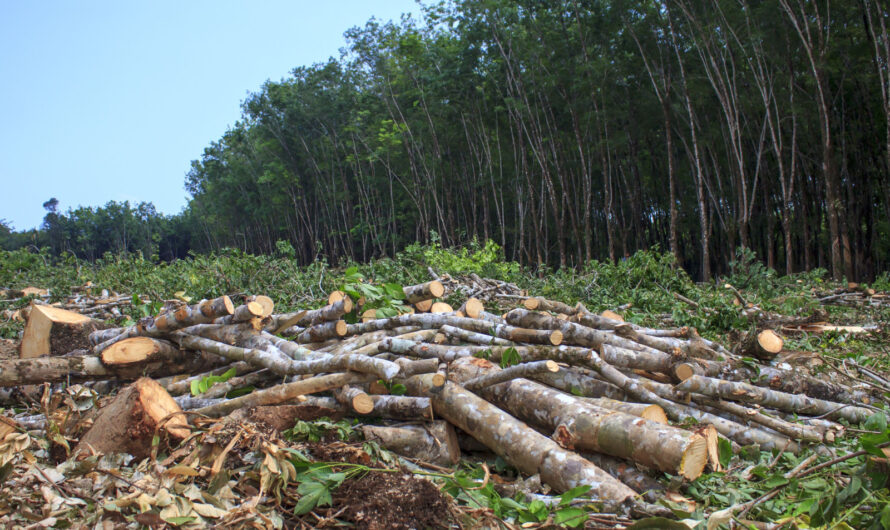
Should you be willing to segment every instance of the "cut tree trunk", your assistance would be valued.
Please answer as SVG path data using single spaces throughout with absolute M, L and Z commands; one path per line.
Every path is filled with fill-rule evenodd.
M 554 438 L 561 446 L 599 452 L 626 459 L 673 474 L 678 474 L 692 480 L 701 475 L 707 462 L 707 442 L 704 437 L 678 428 L 642 419 L 638 416 L 598 407 L 588 402 L 526 379 L 516 379 L 497 386 L 484 388 L 478 392 L 488 400 L 520 418 L 546 428 L 554 430 Z M 449 375 L 456 382 L 467 381 L 498 372 L 499 368 L 487 360 L 476 358 L 462 358 L 451 364 Z
M 366 440 L 374 441 L 384 448 L 407 457 L 444 466 L 452 466 L 458 463 L 461 455 L 456 434 L 453 427 L 448 422 L 439 420 L 421 425 L 410 424 L 394 426 L 380 426 L 366 425 L 362 426 L 362 431 Z
M 577 486 L 590 485 L 590 495 L 611 503 L 623 503 L 637 495 L 634 491 L 574 452 L 563 449 L 556 442 L 537 432 L 507 413 L 458 385 L 446 382 L 442 388 L 434 388 L 431 374 L 410 378 L 408 388 L 410 394 L 429 397 L 436 413 L 472 436 L 525 474 L 540 474 L 542 481 L 561 493 Z
M 405 296 L 405 300 L 409 303 L 413 304 L 422 301 L 441 297 L 445 291 L 443 284 L 437 280 L 417 285 L 403 287 L 403 292 Z
M 783 339 L 777 335 L 774 331 L 768 329 L 757 332 L 752 332 L 747 334 L 743 339 L 740 346 L 740 352 L 742 355 L 754 357 L 762 360 L 769 361 L 776 357 L 781 351 L 783 347 Z
M 523 302 L 524 307 L 530 310 L 553 312 L 572 316 L 576 314 L 577 309 L 561 302 L 549 300 L 541 297 L 535 297 L 531 298 L 526 298 Z
M 79 441 L 74 452 L 86 456 L 94 454 L 127 453 L 141 459 L 150 455 L 153 439 L 156 434 L 165 433 L 175 440 L 183 439 L 191 432 L 181 409 L 163 387 L 149 378 L 141 378 L 120 391 L 111 402 L 100 410 L 92 426 Z
M 79 349 L 90 349 L 89 335 L 103 324 L 80 314 L 50 306 L 32 303 L 20 346 L 20 358 L 31 358 L 46 355 L 60 355 Z

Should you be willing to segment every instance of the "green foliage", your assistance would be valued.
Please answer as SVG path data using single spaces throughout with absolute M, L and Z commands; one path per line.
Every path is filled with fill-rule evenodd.
M 338 288 L 356 301 L 364 297 L 365 302 L 362 307 L 366 310 L 375 309 L 377 318 L 389 318 L 408 311 L 409 309 L 404 303 L 404 295 L 402 287 L 395 283 L 387 283 L 380 285 L 374 285 L 366 281 L 363 275 L 358 271 L 358 267 L 351 267 L 344 272 L 344 283 Z
M 438 241 L 438 237 L 433 233 L 432 243 L 425 245 L 414 243 L 408 246 L 396 256 L 396 260 L 402 264 L 416 263 L 431 267 L 439 273 L 445 273 L 456 275 L 474 273 L 484 277 L 499 279 L 506 281 L 513 281 L 519 278 L 522 272 L 521 267 L 518 263 L 505 261 L 502 248 L 492 240 L 488 240 L 481 244 L 475 238 L 463 246 L 452 248 L 443 248 Z
M 190 385 L 190 391 L 193 396 L 197 396 L 206 392 L 215 384 L 225 382 L 235 376 L 236 372 L 235 368 L 231 368 L 224 373 L 217 376 L 213 375 L 204 377 L 200 379 L 193 380 Z
M 358 437 L 358 432 L 353 428 L 357 420 L 341 420 L 334 423 L 327 418 L 322 418 L 310 422 L 299 420 L 293 428 L 283 431 L 282 436 L 286 439 L 297 441 L 303 441 L 318 442 L 324 438 L 329 434 L 335 437 L 341 441 L 345 441 Z

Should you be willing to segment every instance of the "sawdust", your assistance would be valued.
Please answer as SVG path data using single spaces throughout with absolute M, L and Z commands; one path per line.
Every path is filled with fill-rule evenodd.
M 338 518 L 354 523 L 356 528 L 372 530 L 426 528 L 443 528 L 448 526 L 450 519 L 448 502 L 441 492 L 428 480 L 401 473 L 370 473 L 361 478 L 344 482 L 334 495 L 334 509 L 339 512 L 345 504 L 345 510 Z

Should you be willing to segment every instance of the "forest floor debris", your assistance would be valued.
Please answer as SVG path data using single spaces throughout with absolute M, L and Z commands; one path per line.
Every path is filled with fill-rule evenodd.
M 362 528 L 441 527 L 482 524 L 626 528 L 635 520 L 682 519 L 691 527 L 738 519 L 803 523 L 855 516 L 809 495 L 835 480 L 839 495 L 854 499 L 888 459 L 886 417 L 881 413 L 890 392 L 886 367 L 865 357 L 806 351 L 810 340 L 858 341 L 844 329 L 795 329 L 752 292 L 728 288 L 726 304 L 703 312 L 714 318 L 734 310 L 752 326 L 721 341 L 704 338 L 691 326 L 655 327 L 630 320 L 632 303 L 597 312 L 474 274 L 436 274 L 431 282 L 406 286 L 368 281 L 355 271 L 346 271 L 337 290 L 345 295 L 325 306 L 281 313 L 262 294 L 195 301 L 182 294 L 146 305 L 151 295 L 91 294 L 89 285 L 77 290 L 76 298 L 55 300 L 32 295 L 17 304 L 97 315 L 96 307 L 129 300 L 125 313 L 101 321 L 90 316 L 89 348 L 32 358 L 8 351 L 0 359 L 0 374 L 26 374 L 27 380 L 8 380 L 0 391 L 7 423 L 0 439 L 0 524 L 11 526 L 109 523 L 182 526 L 310 527 L 352 525 Z M 856 509 L 878 521 L 888 490 L 872 487 Z M 66 323 L 56 331 L 45 321 L 26 335 L 81 333 Z M 462 456 L 460 464 L 433 459 L 430 443 Z M 804 510 L 780 503 L 783 488 L 802 494 Z M 442 313 L 424 313 L 433 297 L 448 301 Z M 881 339 L 885 321 L 868 322 L 869 337 Z M 834 459 L 845 471 L 819 466 Z M 371 308 L 377 318 L 362 320 L 361 315 Z

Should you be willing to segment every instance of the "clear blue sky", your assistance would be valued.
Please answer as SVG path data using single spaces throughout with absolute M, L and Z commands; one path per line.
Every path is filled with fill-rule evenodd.
M 102 205 L 111 200 L 150 201 L 164 214 L 178 213 L 187 202 L 183 182 L 190 163 L 240 117 L 240 104 L 249 91 L 257 91 L 266 79 L 279 80 L 295 67 L 325 61 L 346 44 L 342 33 L 371 19 L 396 20 L 407 11 L 417 17 L 420 10 L 413 0 L 171 1 L 84 1 L 0 0 L 0 217 L 22 231 L 39 225 L 45 212 L 41 204 L 52 196 L 59 199 L 61 208 Z

